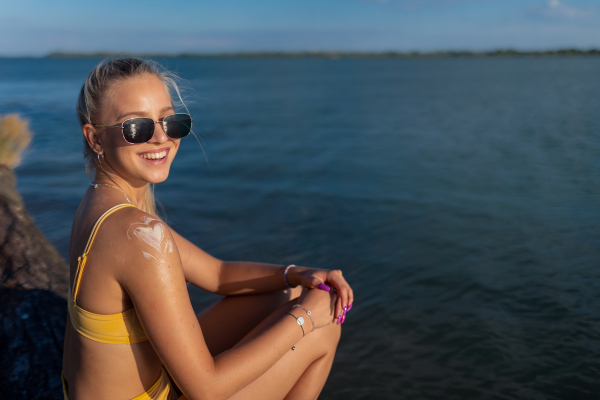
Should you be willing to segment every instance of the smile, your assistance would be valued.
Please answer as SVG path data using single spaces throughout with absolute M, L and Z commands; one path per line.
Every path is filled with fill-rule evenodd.
M 143 153 L 139 154 L 139 156 L 145 159 L 154 160 L 159 160 L 165 158 L 167 154 L 167 152 L 166 150 L 162 150 L 164 151 L 153 153 Z

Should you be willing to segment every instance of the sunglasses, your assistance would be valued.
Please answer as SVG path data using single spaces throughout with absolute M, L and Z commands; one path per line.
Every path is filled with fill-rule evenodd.
M 172 139 L 180 139 L 190 134 L 192 123 L 192 117 L 188 114 L 180 113 L 176 113 L 165 117 L 161 120 L 155 121 L 150 118 L 142 117 L 127 119 L 120 125 L 113 126 L 97 125 L 92 126 L 107 128 L 121 128 L 124 138 L 128 143 L 137 144 L 146 143 L 153 137 L 156 123 L 161 123 L 167 136 Z

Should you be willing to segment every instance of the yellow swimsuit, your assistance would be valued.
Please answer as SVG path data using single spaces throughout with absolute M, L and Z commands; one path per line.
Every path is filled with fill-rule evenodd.
M 83 272 L 89 251 L 101 224 L 109 215 L 120 209 L 134 206 L 130 204 L 120 204 L 108 210 L 99 218 L 95 224 L 82 256 L 78 258 L 78 265 L 74 281 L 73 296 L 69 292 L 68 301 L 68 308 L 72 325 L 82 336 L 98 342 L 110 344 L 127 344 L 143 342 L 149 340 L 133 307 L 120 313 L 107 315 L 95 314 L 81 308 L 77 305 L 77 297 Z M 163 369 L 160 377 L 147 391 L 131 400 L 168 400 L 172 392 L 171 384 L 168 376 Z M 66 383 L 63 378 L 64 399 L 68 400 Z

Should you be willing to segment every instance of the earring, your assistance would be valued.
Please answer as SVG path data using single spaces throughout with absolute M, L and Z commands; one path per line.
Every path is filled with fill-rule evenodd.
M 97 159 L 99 164 L 102 164 L 102 160 L 104 159 L 104 154 L 98 153 L 97 154 Z

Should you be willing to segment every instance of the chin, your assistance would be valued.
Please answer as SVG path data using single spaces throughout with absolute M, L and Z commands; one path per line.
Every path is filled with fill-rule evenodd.
M 163 162 L 162 165 L 143 165 L 138 171 L 140 178 L 151 184 L 160 183 L 164 181 L 168 178 L 170 171 L 170 167 L 171 165 L 170 160 L 164 160 L 168 162 Z M 151 164 L 155 164 L 152 161 Z M 147 161 L 144 161 L 145 164 Z
M 147 177 L 147 182 L 153 184 L 164 182 L 168 177 L 168 172 L 165 174 L 158 174 Z

